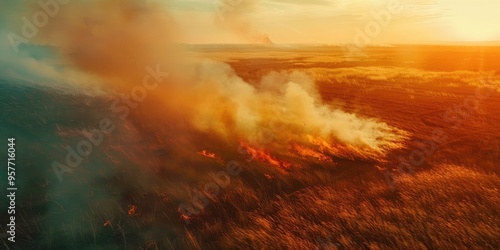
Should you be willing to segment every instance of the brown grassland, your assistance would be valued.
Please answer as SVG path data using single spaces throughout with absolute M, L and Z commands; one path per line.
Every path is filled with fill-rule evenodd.
M 381 158 L 360 158 L 341 153 L 317 155 L 305 150 L 302 155 L 268 151 L 269 155 L 259 152 L 248 158 L 251 148 L 242 147 L 238 139 L 221 137 L 192 129 L 192 124 L 185 120 L 162 116 L 162 112 L 151 112 L 150 108 L 163 109 L 155 98 L 136 108 L 128 119 L 116 124 L 118 132 L 107 137 L 101 147 L 72 174 L 65 176 L 64 184 L 46 184 L 45 177 L 53 175 L 50 169 L 24 174 L 31 184 L 19 201 L 23 208 L 18 227 L 23 249 L 97 249 L 453 249 L 500 249 L 500 128 L 500 67 L 500 47 L 420 46 L 372 47 L 365 49 L 366 57 L 349 58 L 341 47 L 309 46 L 289 46 L 199 45 L 189 47 L 196 56 L 192 60 L 207 59 L 228 63 L 236 75 L 252 85 L 257 85 L 264 75 L 298 71 L 314 79 L 322 100 L 329 105 L 361 117 L 372 118 L 407 132 L 408 136 L 399 147 L 389 151 Z M 44 113 L 44 121 L 57 124 L 61 131 L 40 127 L 55 136 L 49 147 L 50 153 L 38 142 L 24 148 L 26 161 L 49 163 L 64 154 L 58 144 L 76 145 L 82 130 L 95 127 L 95 115 L 106 117 L 107 98 L 48 93 L 42 93 L 59 108 Z M 213 197 L 199 213 L 187 216 L 178 212 L 179 203 L 191 204 L 196 188 L 202 190 L 205 183 L 214 182 L 209 174 L 225 170 L 229 160 L 237 161 L 243 172 L 230 177 L 230 184 Z M 408 159 L 414 150 L 427 150 L 424 159 L 410 171 L 398 169 L 400 158 Z M 79 109 L 75 99 L 84 100 L 85 108 Z M 20 127 L 29 130 L 31 125 L 18 120 Z M 36 90 L 30 90 L 31 98 L 39 98 Z M 272 159 L 290 163 L 290 168 L 284 163 L 273 164 Z M 279 146 L 281 141 L 270 141 Z M 435 141 L 431 146 L 424 142 Z M 32 200 L 30 196 L 43 198 Z

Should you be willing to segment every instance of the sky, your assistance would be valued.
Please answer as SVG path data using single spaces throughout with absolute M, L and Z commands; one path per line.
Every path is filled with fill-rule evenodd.
M 38 0 L 2 1 L 0 11 L 0 75 L 4 77 L 51 82 L 57 81 L 66 82 L 68 78 L 81 79 L 81 73 L 63 65 L 53 48 L 80 48 L 93 49 L 102 47 L 107 44 L 99 40 L 99 27 L 103 26 L 112 51 L 119 47 L 135 50 L 134 43 L 156 46 L 160 43 L 179 43 L 202 44 L 261 43 L 350 44 L 365 43 L 374 44 L 441 44 L 463 42 L 496 41 L 490 44 L 500 45 L 500 0 L 327 0 L 141 0 L 69 0 L 57 10 L 32 38 L 24 37 L 23 17 L 32 20 L 41 10 Z M 12 39 L 12 33 L 27 41 L 16 44 Z M 141 18 L 131 20 L 127 17 L 131 12 Z M 127 39 L 119 38 L 123 32 L 131 36 Z M 59 1 L 63 0 L 48 0 L 44 3 Z M 126 47 L 124 40 L 128 41 L 130 46 Z M 125 13 L 121 17 L 115 13 Z
M 247 43 L 253 41 L 226 26 L 243 22 L 253 34 L 266 34 L 274 43 L 319 43 L 323 44 L 352 43 L 361 31 L 373 29 L 369 37 L 370 43 L 381 44 L 390 44 L 411 43 L 409 44 L 462 41 L 468 42 L 485 41 L 500 41 L 500 0 L 374 0 L 208 0 L 173 0 L 162 3 L 175 18 L 182 35 L 182 41 L 188 43 Z M 377 22 L 377 15 L 390 21 Z M 400 7 L 391 12 L 390 3 Z M 375 27 L 378 22 L 379 28 Z
M 366 40 L 374 44 L 407 44 L 457 42 L 500 41 L 500 0 L 145 0 L 145 2 L 156 3 L 172 18 L 178 30 L 177 42 L 188 43 L 261 43 L 269 40 L 275 43 L 337 44 L 354 43 L 358 40 Z M 36 9 L 24 11 L 28 2 L 38 3 L 34 0 L 2 1 L 0 11 L 0 32 L 18 31 L 22 13 L 27 16 L 32 16 Z M 79 2 L 90 2 L 94 0 L 68 0 L 67 4 L 61 6 L 61 12 Z M 391 5 L 395 5 L 398 11 L 391 11 Z

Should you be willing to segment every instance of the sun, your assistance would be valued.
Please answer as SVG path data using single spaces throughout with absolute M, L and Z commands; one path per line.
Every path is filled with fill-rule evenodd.
M 445 7 L 447 10 L 445 19 L 452 29 L 451 31 L 461 40 L 472 41 L 477 41 L 498 40 L 500 33 L 500 1 L 496 0 L 479 0 L 477 1 L 457 1 L 449 2 Z

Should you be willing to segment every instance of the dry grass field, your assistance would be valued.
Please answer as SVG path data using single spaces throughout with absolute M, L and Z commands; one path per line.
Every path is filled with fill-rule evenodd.
M 500 20 L 498 0 L 429 1 L 379 0 L 23 0 L 2 2 L 0 10 L 0 137 L 0 160 L 4 167 L 0 174 L 0 249 L 15 250 L 48 249 L 62 250 L 119 249 L 164 250 L 223 250 L 227 249 L 274 250 L 348 250 L 407 249 L 411 250 L 500 249 Z
M 248 120 L 240 124 L 228 107 L 246 96 L 216 95 L 212 91 L 224 91 L 215 85 L 200 92 L 220 99 L 215 102 L 199 97 L 195 107 L 207 106 L 218 113 L 209 113 L 203 108 L 191 110 L 187 104 L 172 107 L 165 98 L 149 98 L 131 112 L 126 119 L 114 119 L 117 131 L 105 136 L 102 144 L 71 173 L 65 173 L 63 183 L 56 182 L 51 168 L 33 168 L 37 164 L 47 166 L 67 153 L 60 145 L 76 145 L 100 118 L 117 116 L 109 107 L 113 95 L 90 96 L 62 93 L 46 88 L 4 83 L 1 87 L 12 94 L 1 103 L 4 119 L 10 119 L 6 128 L 17 132 L 23 165 L 18 172 L 24 176 L 18 203 L 22 208 L 18 225 L 19 239 L 16 249 L 412 249 L 498 249 L 500 245 L 500 183 L 498 163 L 500 159 L 500 101 L 499 96 L 500 76 L 496 62 L 500 61 L 500 48 L 488 47 L 399 46 L 395 47 L 367 48 L 367 57 L 347 57 L 341 47 L 211 45 L 207 46 L 187 46 L 195 61 L 208 60 L 230 66 L 223 69 L 230 85 L 241 80 L 253 88 L 281 92 L 281 86 L 288 85 L 283 95 L 259 95 L 259 100 L 270 104 L 253 103 L 248 112 L 258 112 L 273 121 L 271 125 L 260 119 L 257 130 L 239 130 Z M 294 86 L 290 81 L 309 83 L 311 96 L 318 95 L 311 105 L 319 105 L 317 117 L 301 109 L 311 99 L 292 91 Z M 296 116 L 281 115 L 274 106 L 275 100 L 286 102 L 289 97 L 301 104 L 297 107 L 292 103 L 287 106 Z M 201 66 L 196 69 L 201 80 L 211 82 L 210 72 L 219 68 Z M 332 137 L 320 137 L 327 125 L 330 130 Z M 201 120 L 184 118 L 186 113 L 197 115 Z M 45 133 L 32 133 L 34 128 Z

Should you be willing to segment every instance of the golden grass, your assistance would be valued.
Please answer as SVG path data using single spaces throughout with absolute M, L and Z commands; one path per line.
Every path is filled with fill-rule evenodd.
M 347 183 L 309 188 L 287 197 L 280 197 L 254 211 L 238 213 L 237 219 L 225 226 L 215 223 L 215 227 L 221 227 L 223 236 L 220 240 L 220 247 L 227 249 L 315 249 L 319 247 L 337 246 L 341 249 L 493 249 L 500 245 L 500 218 L 497 213 L 500 202 L 500 183 L 497 175 L 476 172 L 460 166 L 442 165 L 433 170 L 419 173 L 414 176 L 402 176 L 397 179 L 397 189 L 395 193 L 391 193 L 385 184 L 378 181 L 359 183 Z M 200 233 L 212 227 L 207 225 Z M 238 198 L 243 199 L 244 195 Z

